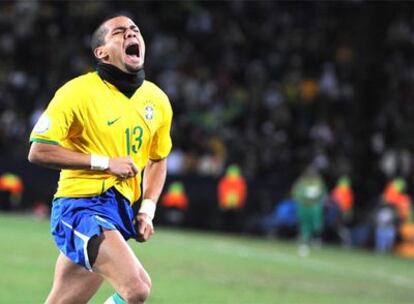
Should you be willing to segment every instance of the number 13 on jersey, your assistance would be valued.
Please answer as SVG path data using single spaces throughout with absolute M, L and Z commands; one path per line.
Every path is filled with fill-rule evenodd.
M 130 128 L 126 128 L 124 134 L 125 132 L 126 140 L 126 145 L 127 155 L 131 155 L 131 152 L 135 154 L 137 154 L 142 144 L 143 130 L 141 126 L 137 126 Z

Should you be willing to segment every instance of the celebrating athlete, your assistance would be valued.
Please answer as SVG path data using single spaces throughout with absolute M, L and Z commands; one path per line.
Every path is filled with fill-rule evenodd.
M 35 126 L 30 136 L 31 146 L 28 158 L 30 162 L 61 170 L 58 188 L 54 198 L 51 216 L 51 231 L 60 253 L 57 259 L 53 287 L 45 303 L 86 303 L 95 293 L 105 279 L 112 285 L 116 292 L 106 303 L 143 303 L 149 295 L 151 286 L 150 277 L 126 241 L 131 238 L 146 242 L 153 233 L 153 219 L 157 202 L 166 178 L 166 158 L 171 148 L 170 132 L 172 112 L 168 97 L 154 84 L 146 80 L 144 72 L 145 43 L 138 26 L 127 16 L 117 16 L 104 21 L 93 34 L 91 44 L 92 50 L 98 62 L 96 71 L 85 74 L 66 83 L 57 92 Z M 133 212 L 132 205 L 142 196 L 142 201 L 136 216 Z

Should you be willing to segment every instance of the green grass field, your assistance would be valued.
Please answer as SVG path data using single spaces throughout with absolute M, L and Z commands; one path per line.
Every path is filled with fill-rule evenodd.
M 280 242 L 251 237 L 243 237 L 159 228 L 151 241 L 145 244 L 140 244 L 130 241 L 132 247 L 152 277 L 153 289 L 148 303 L 316 303 L 394 303 L 414 303 L 414 261 L 388 256 L 378 256 L 371 252 L 352 250 L 347 251 L 331 246 L 312 251 L 311 255 L 305 258 L 299 258 L 295 243 Z M 48 231 L 49 222 L 28 217 L 2 214 L 0 220 L 0 303 L 42 303 L 51 285 L 54 265 L 58 252 Z M 113 291 L 109 285 L 103 285 L 90 303 L 102 303 Z

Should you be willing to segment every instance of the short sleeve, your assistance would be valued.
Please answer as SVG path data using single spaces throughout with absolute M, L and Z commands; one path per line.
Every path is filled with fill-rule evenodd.
M 33 129 L 30 136 L 30 142 L 40 142 L 60 145 L 62 141 L 70 137 L 71 131 L 75 129 L 74 123 L 76 114 L 79 110 L 78 107 L 77 96 L 75 96 L 75 89 L 69 86 L 64 86 L 57 91 L 47 108 L 38 120 Z
M 167 157 L 171 150 L 172 146 L 172 142 L 170 133 L 173 113 L 168 97 L 165 96 L 166 100 L 164 104 L 163 118 L 162 122 L 157 130 L 154 135 L 151 146 L 150 150 L 150 154 L 149 156 L 151 160 L 159 160 Z

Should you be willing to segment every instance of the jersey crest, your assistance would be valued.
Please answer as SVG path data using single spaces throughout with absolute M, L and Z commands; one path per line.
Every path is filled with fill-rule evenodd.
M 154 116 L 154 109 L 152 105 L 146 105 L 145 108 L 145 119 L 148 120 L 152 120 Z

